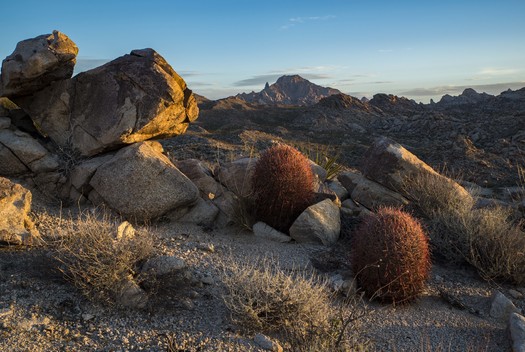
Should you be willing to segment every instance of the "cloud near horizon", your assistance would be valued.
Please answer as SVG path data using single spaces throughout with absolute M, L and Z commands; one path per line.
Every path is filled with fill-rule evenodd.
M 522 88 L 525 86 L 525 80 L 520 82 L 510 82 L 490 84 L 468 85 L 459 85 L 439 86 L 427 88 L 416 88 L 398 93 L 400 95 L 423 97 L 430 96 L 439 96 L 447 94 L 455 95 L 460 94 L 467 88 L 471 88 L 480 93 L 485 92 L 491 94 L 498 94 L 510 88 L 514 90 Z

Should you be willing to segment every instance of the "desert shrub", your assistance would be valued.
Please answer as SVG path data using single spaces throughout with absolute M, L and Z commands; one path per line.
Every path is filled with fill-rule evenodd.
M 358 282 L 369 296 L 376 296 L 381 299 L 396 302 L 402 302 L 414 299 L 423 289 L 430 272 L 430 260 L 428 239 L 419 221 L 409 214 L 398 209 L 384 207 L 379 209 L 377 213 L 366 217 L 355 233 L 352 242 L 353 251 L 351 260 L 353 269 L 356 274 Z
M 279 263 L 271 262 L 268 258 L 253 260 L 258 264 L 246 263 L 240 263 L 230 258 L 224 260 L 221 277 L 226 289 L 223 299 L 235 322 L 248 332 L 261 332 L 271 334 L 277 333 L 287 341 L 293 351 L 346 351 L 359 345 L 358 339 L 352 331 L 348 332 L 348 327 L 364 315 L 359 308 L 353 309 L 355 301 L 350 304 L 336 306 L 332 301 L 333 295 L 329 291 L 323 280 L 311 273 L 286 272 L 278 268 Z
M 411 197 L 418 209 L 427 220 L 433 251 L 445 257 L 448 261 L 467 262 L 474 266 L 485 279 L 498 279 L 520 284 L 525 283 L 525 236 L 518 223 L 513 222 L 511 210 L 500 206 L 480 209 L 475 209 L 475 199 L 458 193 L 449 180 L 432 175 L 420 175 L 410 181 Z
M 314 194 L 314 177 L 307 158 L 293 147 L 281 144 L 270 148 L 263 152 L 255 166 L 252 182 L 256 218 L 283 232 L 287 232 L 294 221 L 311 204 Z
M 55 257 L 60 264 L 59 269 L 65 276 L 89 298 L 111 304 L 129 281 L 134 281 L 138 284 L 135 273 L 138 264 L 152 255 L 153 251 L 153 240 L 151 234 L 146 231 L 138 231 L 134 234 L 117 235 L 117 230 L 120 223 L 106 213 L 98 214 L 94 212 L 87 212 L 79 215 L 74 221 L 66 221 L 57 229 L 55 243 Z

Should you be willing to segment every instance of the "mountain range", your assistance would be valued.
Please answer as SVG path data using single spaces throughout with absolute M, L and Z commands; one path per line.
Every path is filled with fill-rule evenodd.
M 444 95 L 438 103 L 432 101 L 428 104 L 418 103 L 410 99 L 390 94 L 379 93 L 374 95 L 372 99 L 363 98 L 359 99 L 343 93 L 336 89 L 315 84 L 298 75 L 284 75 L 271 85 L 267 82 L 264 88 L 258 92 L 242 93 L 227 98 L 211 101 L 201 96 L 197 96 L 198 102 L 205 107 L 248 109 L 258 106 L 275 107 L 298 106 L 312 106 L 317 105 L 331 108 L 361 110 L 365 112 L 402 113 L 412 114 L 424 111 L 447 111 L 461 109 L 488 110 L 511 109 L 521 102 L 525 101 L 525 88 L 514 91 L 509 89 L 496 96 L 485 93 L 479 93 L 471 88 L 467 88 L 459 96 Z
M 237 142 L 241 135 L 246 137 L 248 131 L 263 132 L 270 139 L 314 143 L 321 145 L 330 145 L 337 149 L 341 160 L 348 165 L 358 165 L 360 157 L 376 137 L 386 136 L 396 140 L 437 169 L 445 169 L 462 174 L 464 179 L 482 185 L 509 185 L 518 183 L 517 167 L 525 164 L 525 88 L 513 91 L 507 90 L 496 96 L 466 88 L 459 96 L 444 95 L 437 103 L 422 104 L 407 98 L 389 94 L 375 94 L 371 100 L 359 99 L 330 88 L 320 87 L 299 76 L 283 76 L 271 85 L 267 84 L 261 92 L 242 94 L 214 101 L 197 96 L 200 112 L 196 128 L 201 128 L 220 139 Z

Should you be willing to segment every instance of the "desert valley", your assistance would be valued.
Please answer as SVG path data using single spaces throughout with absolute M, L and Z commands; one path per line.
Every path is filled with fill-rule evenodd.
M 163 57 L 153 49 L 136 49 L 103 65 L 72 76 L 79 48 L 65 33 L 55 32 L 20 41 L 13 53 L 2 61 L 0 88 L 0 351 L 525 351 L 525 87 L 492 95 L 470 89 L 425 105 L 401 96 L 379 93 L 370 99 L 348 95 L 336 89 L 319 86 L 292 72 L 266 84 L 262 90 L 214 100 L 198 95 Z

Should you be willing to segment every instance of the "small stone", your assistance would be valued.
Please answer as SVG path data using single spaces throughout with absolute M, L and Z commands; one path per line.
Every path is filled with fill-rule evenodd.
M 214 253 L 215 251 L 215 246 L 213 244 L 209 243 L 202 243 L 197 246 L 197 248 L 200 250 L 207 252 Z
M 525 352 L 525 318 L 519 314 L 515 313 L 511 313 L 509 321 L 509 327 L 510 333 L 512 340 L 512 350 L 515 352 Z
M 130 280 L 123 283 L 121 291 L 117 298 L 117 302 L 121 305 L 125 307 L 142 309 L 146 306 L 148 299 L 147 293 L 141 288 L 133 281 Z
M 208 285 L 213 285 L 215 281 L 210 275 L 206 275 L 202 277 L 201 280 L 202 283 Z
M 512 301 L 508 299 L 505 295 L 498 291 L 496 291 L 493 296 L 490 312 L 490 316 L 503 321 L 507 321 L 511 313 L 519 312 L 518 308 L 514 305 Z
M 195 299 L 199 297 L 200 296 L 198 292 L 193 290 L 192 290 L 188 292 L 188 297 L 192 299 Z
M 180 302 L 184 309 L 189 310 L 194 310 L 195 308 L 195 303 L 189 298 L 183 298 Z
M 8 307 L 6 308 L 0 309 L 0 320 L 3 319 L 4 319 L 13 314 L 13 311 L 12 307 Z
M 282 243 L 289 242 L 293 239 L 291 237 L 277 230 L 263 222 L 258 222 L 253 225 L 253 232 L 256 237 L 264 238 L 268 240 Z
M 85 321 L 87 321 L 92 320 L 95 316 L 93 314 L 87 313 L 83 313 L 82 315 L 82 319 Z
M 523 294 L 522 293 L 518 291 L 513 289 L 509 289 L 508 293 L 515 299 L 519 299 L 523 298 Z
M 143 266 L 141 272 L 144 273 L 152 273 L 157 276 L 160 276 L 172 274 L 186 268 L 186 265 L 184 260 L 174 256 L 162 255 L 149 259 Z
M 255 335 L 254 339 L 254 343 L 258 345 L 261 348 L 268 351 L 278 352 L 282 352 L 283 350 L 282 346 L 278 343 L 274 341 L 273 341 L 268 337 L 262 334 L 259 333 Z
M 125 240 L 129 240 L 135 237 L 135 230 L 131 224 L 127 221 L 124 221 L 118 226 L 116 239 L 119 241 Z

